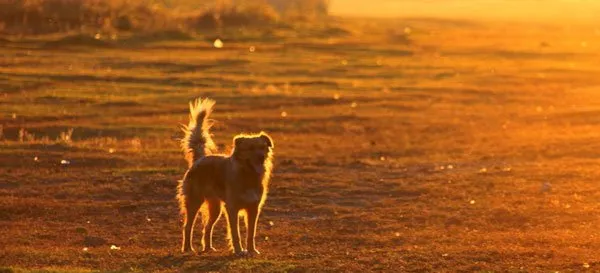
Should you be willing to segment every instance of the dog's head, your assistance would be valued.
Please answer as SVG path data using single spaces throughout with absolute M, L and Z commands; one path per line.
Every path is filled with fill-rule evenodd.
M 239 135 L 234 138 L 234 143 L 233 158 L 242 164 L 261 174 L 265 172 L 267 167 L 266 164 L 270 164 L 273 147 L 274 149 L 273 141 L 266 133 L 262 132 L 260 134 L 252 135 Z

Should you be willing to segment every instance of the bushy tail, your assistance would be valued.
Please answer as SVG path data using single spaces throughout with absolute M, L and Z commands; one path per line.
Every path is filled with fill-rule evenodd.
M 184 153 L 187 162 L 190 168 L 196 160 L 210 154 L 216 150 L 216 148 L 209 132 L 211 125 L 208 118 L 216 101 L 209 99 L 203 99 L 199 98 L 189 103 L 190 111 L 190 119 L 188 125 L 182 125 L 182 129 L 185 134 L 184 138 L 181 141 L 181 147 Z

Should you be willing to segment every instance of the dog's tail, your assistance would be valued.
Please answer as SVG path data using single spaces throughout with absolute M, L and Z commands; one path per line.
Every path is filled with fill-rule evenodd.
M 209 99 L 203 99 L 199 98 L 189 103 L 190 111 L 190 119 L 188 125 L 182 125 L 182 129 L 185 134 L 184 138 L 181 141 L 181 147 L 184 153 L 187 162 L 190 168 L 196 160 L 210 154 L 216 150 L 216 148 L 209 132 L 211 125 L 208 118 L 216 101 Z

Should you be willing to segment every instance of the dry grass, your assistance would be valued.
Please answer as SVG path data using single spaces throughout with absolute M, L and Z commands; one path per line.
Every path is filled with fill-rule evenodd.
M 319 32 L 283 39 L 284 43 L 264 41 L 227 42 L 221 50 L 204 41 L 150 42 L 137 46 L 105 48 L 63 45 L 47 49 L 42 40 L 0 44 L 0 123 L 3 129 L 0 145 L 0 263 L 7 272 L 27 272 L 43 268 L 60 272 L 85 272 L 89 270 L 120 272 L 356 272 L 360 271 L 417 272 L 594 272 L 600 270 L 599 193 L 597 189 L 600 97 L 598 91 L 598 36 L 592 26 L 542 26 L 414 19 L 393 22 L 349 21 L 343 25 L 359 36 L 322 39 Z M 258 246 L 263 255 L 252 259 L 235 259 L 226 252 L 223 221 L 217 225 L 215 243 L 220 252 L 203 256 L 179 255 L 181 221 L 174 196 L 176 185 L 186 167 L 178 148 L 179 124 L 186 121 L 186 102 L 197 96 L 209 96 L 217 100 L 214 130 L 216 142 L 227 146 L 236 132 L 266 130 L 278 144 L 271 192 L 260 221 Z M 31 140 L 18 141 L 21 129 L 36 137 Z M 63 141 L 73 127 L 68 144 Z
M 143 31 L 175 28 L 177 23 L 173 16 L 165 9 L 157 5 L 149 5 L 139 1 L 109 0 L 111 1 L 99 0 L 86 1 L 76 0 L 25 0 L 23 1 L 1 1 L 0 6 L 0 29 L 2 34 L 45 34 L 49 33 L 81 31 L 85 32 L 112 31 Z
M 288 29 L 291 22 L 309 20 L 324 16 L 327 11 L 327 2 L 322 0 L 306 0 L 284 1 L 277 3 L 269 4 L 265 1 L 238 1 L 234 4 L 229 1 L 191 1 L 187 0 L 165 1 L 159 1 L 91 0 L 87 1 L 77 0 L 24 0 L 20 1 L 0 1 L 0 34 L 13 36 L 32 35 L 55 33 L 94 33 L 115 34 L 166 31 L 205 32 L 209 30 L 223 31 L 223 29 L 240 28 L 267 28 L 284 24 L 279 20 L 283 15 Z

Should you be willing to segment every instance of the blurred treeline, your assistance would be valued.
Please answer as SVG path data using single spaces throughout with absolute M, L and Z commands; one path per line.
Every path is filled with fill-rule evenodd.
M 66 32 L 138 32 L 172 30 L 195 31 L 207 29 L 215 29 L 235 27 L 261 27 L 285 24 L 293 22 L 314 20 L 328 15 L 329 0 L 139 0 L 135 1 L 127 0 L 0 0 L 0 34 L 17 35 L 33 35 Z

